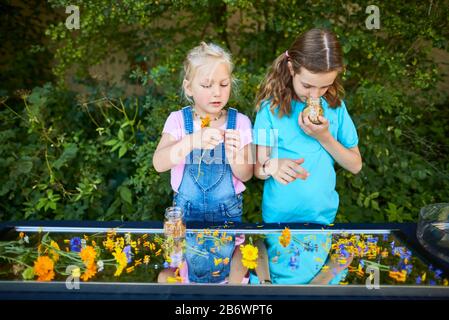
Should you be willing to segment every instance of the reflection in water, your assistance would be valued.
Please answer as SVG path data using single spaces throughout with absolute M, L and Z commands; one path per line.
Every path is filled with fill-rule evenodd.
M 267 235 L 265 242 L 267 247 L 268 261 L 268 266 L 272 284 L 307 284 L 311 283 L 320 284 L 337 284 L 346 276 L 348 259 L 345 263 L 332 262 L 328 263 L 327 267 L 323 268 L 328 259 L 329 254 L 332 246 L 332 234 L 320 233 L 322 234 L 300 234 L 292 235 L 289 245 L 285 246 L 279 240 L 280 234 L 275 234 Z M 251 283 L 259 283 L 258 276 L 251 276 Z
M 257 285 L 262 282 L 277 285 L 338 284 L 365 285 L 368 281 L 375 280 L 382 285 L 448 285 L 447 274 L 421 259 L 403 243 L 395 233 L 387 231 L 367 233 L 355 232 L 349 234 L 341 231 L 321 230 L 234 230 L 230 229 L 188 230 L 185 239 L 173 241 L 164 237 L 161 230 L 152 233 L 112 231 L 98 232 L 89 228 L 72 232 L 52 230 L 44 232 L 38 228 L 25 230 L 18 228 L 3 233 L 0 239 L 0 280 L 22 280 L 63 281 L 70 275 L 79 277 L 85 281 L 111 282 L 228 283 Z M 66 271 L 70 265 L 72 272 Z M 371 278 L 378 275 L 379 279 Z

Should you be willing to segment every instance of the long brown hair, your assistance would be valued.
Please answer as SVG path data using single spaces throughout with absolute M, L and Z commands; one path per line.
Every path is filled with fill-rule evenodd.
M 288 68 L 288 60 L 292 65 L 294 73 L 299 74 L 302 67 L 313 73 L 319 73 L 344 70 L 341 47 L 335 34 L 325 29 L 311 29 L 298 37 L 287 51 L 276 58 L 262 83 L 256 98 L 256 110 L 258 111 L 262 102 L 270 98 L 270 109 L 273 111 L 279 105 L 279 117 L 291 114 L 291 100 L 300 100 L 296 95 L 293 86 L 292 77 Z M 328 89 L 324 96 L 330 107 L 333 108 L 340 106 L 344 92 L 339 75 Z

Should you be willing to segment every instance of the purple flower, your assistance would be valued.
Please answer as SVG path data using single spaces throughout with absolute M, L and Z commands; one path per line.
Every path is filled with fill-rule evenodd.
M 131 246 L 130 245 L 126 245 L 128 246 L 124 247 L 123 251 L 126 255 L 127 259 L 127 261 L 129 264 L 132 260 Z
M 421 284 L 422 278 L 421 280 L 421 276 L 418 276 L 416 279 L 416 284 Z
M 79 237 L 75 237 L 70 240 L 71 251 L 78 252 L 82 251 L 81 250 L 81 239 Z
M 435 272 L 435 278 L 437 279 L 441 279 L 441 276 L 443 272 L 439 269 L 436 269 Z

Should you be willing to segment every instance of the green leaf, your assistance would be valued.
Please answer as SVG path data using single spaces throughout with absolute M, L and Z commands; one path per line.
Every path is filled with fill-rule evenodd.
M 123 185 L 120 189 L 120 195 L 121 199 L 131 205 L 132 203 L 132 195 L 131 191 L 128 187 L 124 186 Z
M 78 149 L 77 145 L 73 143 L 69 143 L 64 145 L 64 151 L 59 158 L 59 159 L 54 162 L 53 165 L 54 168 L 59 169 L 64 165 L 68 163 L 70 160 L 74 159 L 77 153 Z
M 125 144 L 123 144 L 120 149 L 119 152 L 119 158 L 120 158 L 124 155 L 125 155 L 128 149 L 127 145 Z
M 104 144 L 108 146 L 112 146 L 117 144 L 117 143 L 120 141 L 116 139 L 112 139 L 107 141 L 104 143 Z
M 27 268 L 22 272 L 22 276 L 24 280 L 32 280 L 34 277 L 35 276 L 33 267 L 29 267 Z
M 118 133 L 118 136 L 119 140 L 124 141 L 124 133 L 122 129 L 120 129 Z

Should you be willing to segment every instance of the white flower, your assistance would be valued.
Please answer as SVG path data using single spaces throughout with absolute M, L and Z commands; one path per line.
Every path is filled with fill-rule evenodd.
M 98 272 L 100 272 L 104 270 L 104 264 L 102 260 L 98 260 L 100 261 L 97 261 Z
M 29 243 L 29 238 L 26 234 L 26 237 L 25 235 L 23 239 L 25 243 Z

